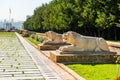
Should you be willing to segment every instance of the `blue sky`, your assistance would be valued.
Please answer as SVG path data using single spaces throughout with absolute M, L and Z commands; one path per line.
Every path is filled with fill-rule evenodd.
M 0 0 L 0 20 L 2 20 L 3 22 L 4 19 L 9 20 L 9 9 L 11 9 L 11 18 L 15 19 L 13 20 L 21 21 L 25 21 L 26 19 L 26 15 L 32 15 L 34 11 L 34 9 L 40 6 L 45 3 L 48 3 L 53 0 Z

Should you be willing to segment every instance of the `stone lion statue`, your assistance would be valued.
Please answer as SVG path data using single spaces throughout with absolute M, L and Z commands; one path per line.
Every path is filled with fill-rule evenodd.
M 56 43 L 63 43 L 62 34 L 58 34 L 58 33 L 51 31 L 49 31 L 45 33 L 46 35 L 49 39 L 48 43 L 49 42 L 50 42 L 53 43 L 51 42 Z
M 61 51 L 109 51 L 106 41 L 102 38 L 96 37 L 92 37 L 84 36 L 75 32 L 71 31 L 69 31 L 67 32 L 62 35 L 63 41 L 71 44 L 72 45 L 63 46 L 58 49 Z

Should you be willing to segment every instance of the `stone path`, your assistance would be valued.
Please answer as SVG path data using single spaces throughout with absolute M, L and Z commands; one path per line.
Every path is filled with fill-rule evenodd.
M 75 77 L 76 76 L 70 75 L 73 73 L 68 73 L 67 71 L 60 67 L 60 64 L 55 63 L 52 61 L 42 53 L 35 48 L 36 47 L 30 46 L 32 45 L 28 43 L 24 38 L 17 34 L 17 35 L 19 38 L 22 44 L 25 46 L 26 50 L 28 50 L 29 54 L 31 55 L 33 60 L 34 60 L 43 76 L 44 76 L 46 80 L 85 80 L 79 76 Z
M 75 76 L 71 75 L 73 74 L 73 72 L 69 70 L 70 72 L 71 73 L 66 72 L 68 71 L 68 67 L 67 69 L 66 66 L 65 66 L 59 63 L 55 63 L 49 59 L 49 58 L 44 55 L 34 47 L 30 44 L 22 37 L 18 34 L 16 32 L 16 36 L 14 33 L 5 33 L 3 37 L 0 32 L 0 80 L 84 80 L 84 79 L 77 75 Z M 60 66 L 62 65 L 62 67 Z
M 50 68 L 47 64 L 47 60 L 45 63 L 45 57 L 42 55 L 39 54 L 41 53 L 32 46 L 22 37 L 18 34 L 16 33 L 19 38 L 21 42 L 24 46 L 25 48 L 29 53 L 36 64 L 44 77 L 47 79 L 45 80 L 63 80 Z
M 37 66 L 30 55 L 29 55 L 27 51 L 21 43 L 17 37 L 14 33 L 4 33 L 6 34 L 0 33 L 0 80 L 18 80 L 16 79 L 22 80 L 26 80 L 24 79 L 31 80 L 44 80 L 44 78 L 41 73 Z

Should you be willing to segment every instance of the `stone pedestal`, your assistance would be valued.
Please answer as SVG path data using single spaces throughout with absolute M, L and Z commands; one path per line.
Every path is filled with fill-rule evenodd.
M 55 50 L 59 48 L 59 46 L 58 45 L 54 46 L 50 45 L 40 45 L 39 43 L 38 48 L 40 50 Z
M 43 44 L 38 44 L 38 49 L 41 50 L 54 50 L 59 49 L 60 46 L 70 45 L 66 43 L 45 43 Z
M 116 59 L 114 56 L 117 54 L 113 52 L 81 52 L 83 51 L 77 52 L 63 52 L 55 51 L 51 51 L 50 54 L 50 59 L 56 62 L 71 63 L 115 63 Z

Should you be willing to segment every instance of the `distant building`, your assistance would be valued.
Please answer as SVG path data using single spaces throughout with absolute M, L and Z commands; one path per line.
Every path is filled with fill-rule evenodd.
M 2 23 L 3 26 L 1 27 L 5 29 L 6 27 L 6 21 L 7 23 L 6 18 Z
M 19 29 L 19 31 L 22 25 L 23 25 L 23 21 L 19 21 L 15 22 L 14 20 L 10 20 L 12 21 L 10 22 L 6 20 L 2 21 L 0 21 L 0 29 L 5 29 L 6 31 L 15 29 Z
M 12 24 L 8 22 L 7 21 L 5 28 L 6 32 L 7 31 L 11 30 L 12 26 Z

